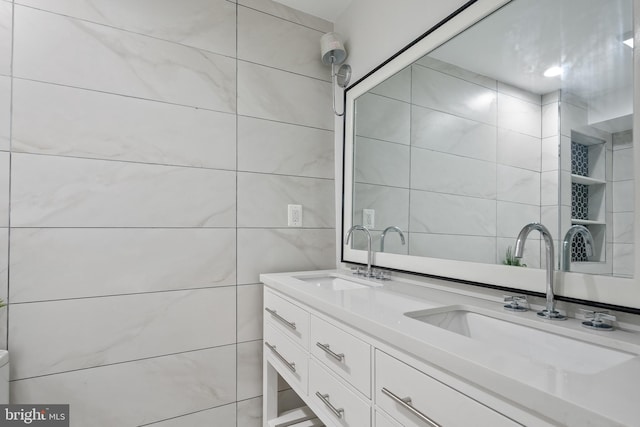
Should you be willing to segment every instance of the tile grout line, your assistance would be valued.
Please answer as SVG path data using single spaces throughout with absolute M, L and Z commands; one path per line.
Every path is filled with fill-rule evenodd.
M 239 357 L 238 344 L 238 309 L 239 305 L 238 288 L 238 231 L 238 170 L 239 162 L 238 158 L 239 154 L 239 121 L 238 117 L 239 105 L 239 98 L 238 94 L 239 84 L 239 75 L 238 71 L 239 67 L 238 54 L 238 39 L 239 35 L 238 28 L 239 17 L 237 0 L 235 6 L 235 171 L 235 262 L 235 339 L 235 396 L 234 400 L 235 418 L 235 427 L 242 427 L 238 425 L 238 369 L 239 371 L 238 362 Z

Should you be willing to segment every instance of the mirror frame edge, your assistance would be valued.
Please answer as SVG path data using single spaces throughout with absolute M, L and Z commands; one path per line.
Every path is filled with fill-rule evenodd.
M 465 30 L 510 2 L 512 0 L 478 0 L 451 15 L 430 29 L 417 40 L 409 44 L 348 88 L 344 93 L 345 111 L 343 126 L 342 227 L 341 240 L 341 262 L 366 264 L 367 251 L 353 249 L 343 244 L 346 231 L 352 224 L 353 170 L 353 123 L 355 99 L 367 91 Z M 496 264 L 485 264 L 462 261 L 375 252 L 373 264 L 377 267 L 388 268 L 405 273 L 439 277 L 445 279 L 476 283 L 481 286 L 509 288 L 519 291 L 523 290 L 535 293 L 545 293 L 545 269 L 518 269 Z M 593 302 L 599 305 L 611 305 L 640 315 L 640 284 L 635 280 L 640 271 L 640 258 L 638 248 L 640 241 L 640 225 L 636 219 L 634 223 L 634 278 L 623 278 L 559 271 L 555 272 L 556 285 L 555 292 L 559 298 Z M 633 0 L 633 22 L 635 45 L 640 47 L 640 0 Z M 634 71 L 634 113 L 640 108 L 640 73 Z M 635 212 L 640 212 L 640 180 L 636 172 L 634 179 Z M 638 132 L 633 132 L 634 155 L 634 166 L 640 166 L 640 151 L 638 147 Z M 634 52 L 634 70 L 640 70 L 640 55 Z M 634 114 L 633 122 L 634 129 L 640 129 L 640 114 Z M 513 283 L 518 283 L 521 287 L 515 288 Z M 637 172 L 640 168 L 634 167 Z

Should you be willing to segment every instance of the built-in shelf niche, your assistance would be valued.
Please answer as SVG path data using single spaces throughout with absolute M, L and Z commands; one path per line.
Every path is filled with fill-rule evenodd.
M 588 228 L 594 239 L 593 255 L 588 258 L 585 240 L 578 234 L 572 241 L 571 262 L 601 262 L 605 260 L 606 237 L 606 157 L 607 153 L 605 141 L 572 131 L 571 152 L 571 225 L 583 225 Z

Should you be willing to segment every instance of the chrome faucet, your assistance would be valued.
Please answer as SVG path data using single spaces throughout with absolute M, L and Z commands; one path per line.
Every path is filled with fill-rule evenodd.
M 346 240 L 345 245 L 348 245 L 353 231 L 357 230 L 365 232 L 367 236 L 367 268 L 365 273 L 367 277 L 373 277 L 372 268 L 371 270 L 372 260 L 372 240 L 370 231 L 365 227 L 361 225 L 353 225 L 348 231 L 346 235 Z
M 572 241 L 577 234 L 579 234 L 584 238 L 586 245 L 586 255 L 589 257 L 593 256 L 593 252 L 594 242 L 593 237 L 589 229 L 582 225 L 572 225 L 565 235 L 562 245 L 561 271 L 570 271 L 571 253 L 571 245 Z
M 566 320 L 566 317 L 555 310 L 555 299 L 553 287 L 554 271 L 554 249 L 552 236 L 547 228 L 543 225 L 539 223 L 531 223 L 524 226 L 517 237 L 514 256 L 516 258 L 522 258 L 526 239 L 528 235 L 531 231 L 536 230 L 541 233 L 545 243 L 546 253 L 546 308 L 538 312 L 537 316 L 553 320 Z
M 402 231 L 399 227 L 395 226 L 389 226 L 382 232 L 381 237 L 381 242 L 380 246 L 381 246 L 380 252 L 384 252 L 384 246 L 386 234 L 391 231 L 394 231 L 398 233 L 400 237 L 402 245 L 405 245 L 405 239 L 404 235 Z

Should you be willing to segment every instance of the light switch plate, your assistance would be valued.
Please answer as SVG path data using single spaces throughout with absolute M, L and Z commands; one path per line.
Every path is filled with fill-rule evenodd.
M 302 227 L 302 205 L 298 205 L 288 204 L 288 227 Z
M 363 209 L 363 213 L 362 224 L 363 226 L 368 228 L 371 229 L 375 228 L 375 210 L 373 209 Z

